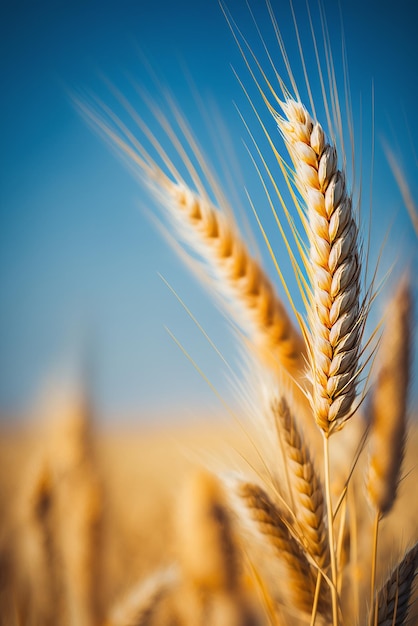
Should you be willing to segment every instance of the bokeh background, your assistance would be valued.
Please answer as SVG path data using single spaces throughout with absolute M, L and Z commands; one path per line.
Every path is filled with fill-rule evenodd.
M 158 275 L 165 276 L 231 364 L 240 359 L 228 323 L 188 272 L 143 210 L 156 210 L 128 168 L 88 126 L 73 103 L 72 95 L 93 93 L 112 106 L 113 99 L 103 75 L 120 88 L 138 108 L 138 113 L 152 124 L 147 108 L 132 88 L 133 80 L 164 106 L 164 100 L 149 68 L 153 68 L 160 82 L 170 89 L 201 141 L 239 212 L 246 211 L 256 231 L 244 190 L 247 186 L 261 215 L 269 210 L 243 141 L 249 139 L 235 105 L 242 111 L 253 129 L 258 127 L 232 66 L 256 98 L 253 85 L 217 0 L 86 2 L 64 0 L 57 2 L 3 2 L 0 20 L 1 79 L 0 258 L 0 414 L 19 421 L 33 409 L 46 389 L 59 385 L 75 385 L 87 375 L 96 406 L 104 420 L 152 420 L 215 413 L 222 407 L 218 398 L 165 330 L 168 326 L 227 403 L 235 402 L 227 368 Z M 414 1 L 340 0 L 346 42 L 342 41 L 338 3 L 323 1 L 337 68 L 346 43 L 353 111 L 357 132 L 356 156 L 362 168 L 363 209 L 367 215 L 371 198 L 372 120 L 376 131 L 372 202 L 371 257 L 376 259 L 385 236 L 389 236 L 382 258 L 381 277 L 396 260 L 416 270 L 416 237 L 381 145 L 390 144 L 415 195 L 417 191 L 417 38 L 418 4 Z M 286 1 L 272 2 L 298 80 L 303 81 L 290 7 Z M 239 26 L 262 54 L 254 23 L 244 1 L 230 0 L 227 5 Z M 264 3 L 250 3 L 281 73 L 284 69 Z M 293 2 L 303 40 L 310 39 L 305 2 Z M 315 67 L 313 51 L 307 53 L 307 63 Z M 319 81 L 313 78 L 312 88 L 319 95 Z M 373 320 L 378 320 L 381 305 L 377 303 Z M 210 131 L 206 126 L 207 117 L 215 124 Z

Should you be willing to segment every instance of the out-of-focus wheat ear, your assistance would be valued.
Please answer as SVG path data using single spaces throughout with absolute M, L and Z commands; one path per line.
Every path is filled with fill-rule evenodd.
M 18 508 L 18 530 L 19 554 L 18 561 L 20 584 L 19 594 L 23 612 L 28 612 L 32 619 L 48 626 L 54 624 L 61 608 L 61 600 L 56 549 L 56 538 L 54 512 L 54 504 L 55 496 L 52 475 L 47 459 L 41 454 L 37 454 L 28 466 Z
M 77 395 L 56 409 L 55 430 L 51 439 L 51 466 L 54 476 L 57 507 L 57 531 L 59 535 L 59 547 L 62 566 L 63 584 L 68 625 L 91 626 L 101 619 L 101 607 L 102 569 L 101 562 L 102 544 L 103 500 L 101 482 L 95 462 L 92 438 L 91 407 L 85 395 Z
M 313 120 L 304 105 L 289 98 L 282 103 L 283 117 L 276 114 L 276 119 L 294 165 L 296 185 L 306 205 L 307 218 L 305 222 L 309 241 L 309 253 L 307 268 L 311 287 L 308 314 L 310 358 L 312 379 L 312 404 L 315 420 L 327 437 L 348 418 L 356 395 L 361 338 L 365 320 L 365 312 L 360 303 L 360 263 L 357 226 L 350 196 L 347 191 L 344 173 L 338 169 L 336 149 L 327 142 L 323 128 L 318 122 Z
M 219 480 L 214 475 L 202 470 L 194 473 L 186 482 L 180 495 L 177 508 L 176 535 L 181 567 L 184 577 L 193 582 L 196 586 L 210 590 L 231 590 L 237 588 L 239 579 L 238 552 L 235 543 L 231 521 L 223 488 Z
M 286 470 L 290 484 L 292 507 L 301 539 L 305 548 L 321 569 L 326 568 L 329 563 L 329 549 L 325 518 L 326 511 L 322 484 L 311 459 L 310 453 L 301 435 L 285 397 L 272 402 L 272 411 L 274 416 L 279 438 L 282 444 L 285 458 Z
M 412 599 L 414 583 L 418 568 L 418 544 L 414 544 L 416 545 L 408 551 L 401 562 L 393 571 L 389 578 L 378 592 L 377 601 L 378 609 L 376 626 L 406 626 L 408 623 L 408 613 Z
M 204 470 L 198 470 L 188 478 L 179 497 L 176 524 L 176 543 L 183 583 L 179 595 L 178 612 L 182 624 L 204 624 L 208 626 L 256 626 L 259 622 L 250 594 L 244 590 L 242 578 L 241 548 L 233 527 L 232 517 L 223 485 L 218 478 Z
M 379 521 L 381 517 L 389 512 L 395 502 L 405 447 L 408 391 L 410 375 L 410 358 L 412 339 L 412 297 L 408 280 L 405 276 L 385 312 L 385 326 L 377 358 L 378 370 L 377 381 L 372 393 L 371 404 L 371 431 L 369 464 L 366 481 L 367 495 L 375 513 L 370 595 L 372 605 L 375 592 L 375 584 Z
M 408 278 L 404 278 L 387 308 L 385 316 L 385 326 L 377 357 L 376 365 L 378 369 L 377 380 L 372 392 L 371 405 L 371 426 L 369 468 L 367 476 L 367 492 L 370 503 L 380 516 L 389 512 L 395 500 L 399 481 L 405 445 L 408 392 L 410 378 L 412 335 L 412 297 Z
M 286 602 L 290 602 L 295 610 L 311 615 L 313 609 L 317 577 L 317 570 L 311 566 L 302 544 L 297 541 L 290 531 L 283 515 L 267 494 L 260 486 L 245 481 L 237 484 L 236 490 L 239 497 L 245 505 L 246 516 L 252 520 L 256 531 L 263 540 L 264 544 L 273 548 L 275 555 L 284 568 L 285 576 L 282 581 L 282 589 Z M 323 585 L 317 613 L 327 617 L 329 613 L 329 603 L 324 591 L 328 589 L 327 585 Z
M 129 590 L 110 610 L 108 616 L 104 622 L 105 626 L 148 626 L 155 623 L 154 619 L 161 605 L 170 593 L 173 592 L 178 584 L 178 573 L 176 569 L 172 567 L 157 572 L 144 581 L 142 581 Z M 162 625 L 160 616 L 160 626 Z

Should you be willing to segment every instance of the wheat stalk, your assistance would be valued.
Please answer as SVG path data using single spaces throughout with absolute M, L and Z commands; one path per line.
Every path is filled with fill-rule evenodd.
M 312 119 L 305 107 L 300 103 L 288 97 L 281 105 L 284 117 L 274 114 L 295 168 L 295 183 L 306 204 L 307 218 L 305 222 L 309 243 L 308 273 L 311 285 L 310 304 L 307 312 L 308 316 L 312 394 L 311 400 L 314 417 L 324 436 L 324 464 L 328 519 L 328 528 L 332 575 L 333 623 L 338 624 L 337 571 L 333 527 L 333 515 L 330 488 L 331 484 L 328 437 L 349 418 L 355 398 L 359 368 L 360 342 L 366 315 L 360 304 L 360 261 L 358 249 L 358 231 L 352 207 L 352 201 L 347 191 L 344 174 L 338 169 L 336 148 L 326 142 L 325 133 L 321 125 Z

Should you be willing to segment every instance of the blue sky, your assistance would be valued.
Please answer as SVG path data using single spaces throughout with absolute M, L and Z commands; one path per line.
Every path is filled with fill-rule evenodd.
M 100 76 L 104 74 L 136 102 L 141 115 L 149 115 L 133 91 L 129 76 L 161 100 L 142 58 L 147 58 L 161 81 L 169 87 L 214 162 L 218 159 L 192 95 L 191 80 L 214 120 L 214 109 L 221 115 L 228 133 L 217 138 L 226 155 L 243 208 L 249 212 L 242 187 L 246 186 L 264 211 L 257 179 L 241 140 L 247 135 L 233 102 L 250 117 L 245 97 L 231 69 L 231 63 L 251 89 L 251 81 L 216 0 L 165 2 L 63 2 L 3 3 L 0 16 L 2 157 L 0 184 L 0 412 L 22 413 L 35 403 L 44 386 L 76 378 L 88 354 L 94 395 L 102 415 L 155 415 L 218 411 L 221 403 L 165 331 L 167 325 L 227 401 L 232 398 L 225 367 L 160 278 L 158 271 L 170 282 L 226 356 L 236 361 L 233 336 L 224 320 L 142 211 L 150 204 L 134 177 L 103 141 L 94 134 L 71 103 L 70 91 L 94 92 L 111 105 L 115 102 Z M 392 146 L 415 193 L 417 184 L 416 120 L 418 44 L 415 31 L 418 13 L 415 1 L 386 2 L 341 0 L 355 122 L 362 127 L 364 205 L 368 211 L 372 80 L 374 85 L 376 146 L 373 204 L 372 254 L 376 255 L 388 229 L 390 235 L 384 263 L 389 264 L 398 256 L 416 265 L 416 240 L 381 148 L 382 138 Z M 272 3 L 298 80 L 302 81 L 288 2 Z M 253 45 L 259 48 L 256 31 L 244 2 L 233 0 L 228 4 L 235 19 Z M 334 2 L 324 2 L 337 64 L 340 45 L 339 14 Z M 277 57 L 277 66 L 283 71 L 264 5 L 256 3 L 257 22 Z M 304 2 L 294 3 L 302 36 L 310 34 Z M 234 146 L 237 164 L 229 154 L 229 142 Z M 317 16 L 317 2 L 310 2 L 313 15 Z M 318 93 L 318 80 L 313 79 L 312 88 Z M 224 170 L 220 175 L 229 184 Z

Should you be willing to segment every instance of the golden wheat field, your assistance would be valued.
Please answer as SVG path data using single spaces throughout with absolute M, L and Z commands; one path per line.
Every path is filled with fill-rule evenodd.
M 1 561 L 1 623 L 5 625 L 32 624 L 153 624 L 178 623 L 149 610 L 148 602 L 154 603 L 155 595 L 145 584 L 154 574 L 161 577 L 193 548 L 190 538 L 183 536 L 180 546 L 176 521 L 182 501 L 178 492 L 184 492 L 191 477 L 204 466 L 212 471 L 231 468 L 248 474 L 248 464 L 263 469 L 254 447 L 245 434 L 225 416 L 218 420 L 202 420 L 197 423 L 155 428 L 101 428 L 79 398 L 67 399 L 51 407 L 49 420 L 19 429 L 2 428 L 0 445 Z M 418 447 L 418 432 L 413 429 L 408 440 L 404 465 L 404 476 L 395 507 L 382 525 L 379 558 L 380 580 L 402 556 L 410 537 L 415 537 L 418 507 L 414 474 Z M 362 601 L 369 581 L 371 514 L 360 507 L 356 512 L 361 543 L 354 562 L 345 566 L 358 584 Z M 244 579 L 246 599 L 252 598 L 252 609 L 258 611 L 258 620 L 246 617 L 216 618 L 216 623 L 239 624 L 271 622 L 264 614 L 264 598 L 249 570 Z M 200 537 L 197 529 L 198 550 L 205 549 L 210 538 Z M 210 592 L 216 595 L 220 592 L 215 579 L 207 582 Z M 126 614 L 118 618 L 115 609 L 126 602 Z M 210 514 L 207 520 L 201 520 L 203 529 L 214 520 Z M 363 502 L 363 487 L 360 483 L 358 499 Z M 185 623 L 210 623 L 209 618 Z M 132 604 L 127 604 L 130 594 L 134 594 Z M 199 561 L 208 557 L 199 552 Z M 141 594 L 142 585 L 149 596 Z M 69 576 L 76 577 L 72 585 Z
M 270 51 L 254 22 L 254 44 L 242 31 L 223 1 L 220 7 L 242 58 L 243 72 L 236 77 L 253 118 L 243 116 L 250 158 L 271 219 L 269 223 L 248 189 L 248 208 L 275 273 L 268 272 L 251 236 L 244 237 L 231 203 L 181 109 L 163 88 L 163 104 L 140 92 L 135 105 L 109 80 L 109 100 L 76 95 L 75 109 L 131 168 L 157 207 L 164 234 L 224 312 L 240 351 L 238 370 L 231 379 L 243 408 L 206 418 L 205 411 L 192 424 L 168 418 L 157 427 L 104 425 L 90 400 L 88 387 L 69 396 L 50 398 L 43 416 L 16 429 L 3 421 L 0 443 L 0 621 L 7 626 L 324 626 L 396 626 L 417 624 L 418 518 L 417 476 L 418 430 L 411 391 L 414 354 L 414 295 L 416 280 L 411 267 L 395 266 L 381 277 L 373 235 L 356 185 L 357 153 L 346 64 L 335 62 L 326 22 L 310 43 L 318 58 L 316 74 L 309 75 L 296 25 L 303 74 L 297 79 L 281 35 L 279 16 L 266 4 L 277 46 Z M 405 176 L 386 152 L 414 225 L 418 217 Z M 290 277 L 281 270 L 285 255 L 291 269 Z M 154 122 L 152 128 L 144 120 L 145 109 Z M 191 324 L 198 323 L 183 302 Z

